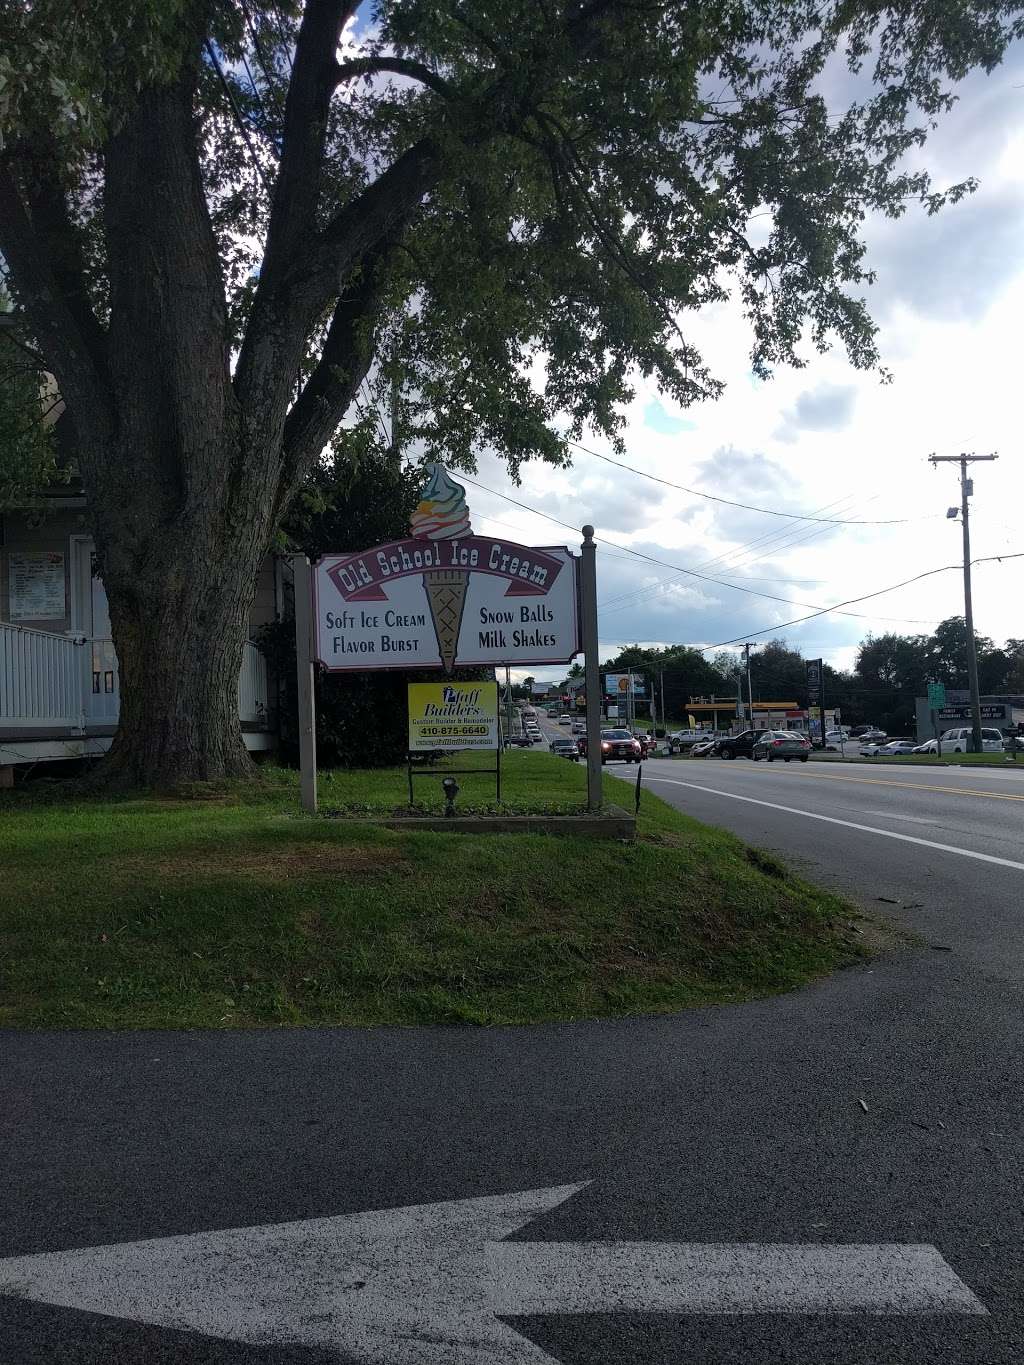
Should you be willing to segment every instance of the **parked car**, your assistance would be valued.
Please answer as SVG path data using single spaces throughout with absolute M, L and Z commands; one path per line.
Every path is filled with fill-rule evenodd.
M 831 751 L 842 751 L 847 743 L 852 743 L 849 736 L 839 731 L 828 731 L 825 737 L 825 749 Z
M 605 763 L 612 760 L 622 760 L 628 763 L 639 762 L 643 755 L 641 743 L 626 729 L 606 729 L 601 731 L 601 762 Z M 587 756 L 587 739 L 584 735 L 579 741 L 578 745 L 581 756 Z
M 970 726 L 951 729 L 942 734 L 941 739 L 943 753 L 966 753 L 972 751 L 972 730 Z M 983 752 L 1003 752 L 1005 747 L 1002 732 L 995 728 L 982 727 Z
M 577 744 L 570 739 L 561 737 L 551 740 L 550 751 L 554 755 L 575 761 L 579 761 L 580 753 Z
M 690 756 L 693 758 L 701 758 L 710 756 L 716 752 L 719 741 L 716 736 L 711 736 L 700 740 L 690 748 Z
M 917 747 L 914 740 L 910 738 L 894 738 L 878 746 L 878 756 L 906 756 L 912 754 Z
M 705 731 L 699 731 L 692 728 L 675 732 L 667 736 L 670 753 L 682 752 L 688 748 L 692 750 L 693 746 L 715 737 Z
M 883 737 L 860 745 L 859 750 L 860 755 L 866 757 L 887 757 L 907 755 L 913 752 L 916 746 L 913 739 L 902 737 L 889 738 Z
M 751 758 L 755 761 L 765 759 L 769 762 L 780 759 L 788 763 L 794 758 L 806 763 L 812 747 L 809 739 L 798 732 L 776 731 L 760 732 L 751 752 Z
M 751 757 L 754 745 L 765 732 L 754 730 L 746 730 L 735 735 L 731 735 L 720 740 L 717 745 L 718 756 L 724 759 L 734 759 L 738 757 Z
M 888 737 L 886 732 L 876 727 L 867 727 L 857 738 L 862 744 L 884 742 Z

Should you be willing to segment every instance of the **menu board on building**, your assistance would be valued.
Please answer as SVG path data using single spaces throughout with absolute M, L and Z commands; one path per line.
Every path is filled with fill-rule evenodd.
M 9 595 L 11 620 L 57 620 L 66 617 L 65 558 L 64 553 L 40 551 L 9 554 Z

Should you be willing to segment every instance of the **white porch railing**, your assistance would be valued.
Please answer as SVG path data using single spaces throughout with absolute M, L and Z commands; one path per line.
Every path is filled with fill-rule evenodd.
M 119 714 L 119 672 L 111 641 L 54 634 L 0 622 L 0 728 L 65 728 L 83 731 L 87 724 L 116 724 Z M 268 714 L 268 683 L 266 659 L 251 641 L 245 644 L 238 688 L 239 720 L 252 724 L 266 724 Z
M 266 724 L 268 712 L 268 679 L 266 658 L 252 642 L 246 642 L 239 680 L 239 718 L 242 723 Z
M 0 622 L 0 725 L 21 728 L 56 727 L 84 730 L 86 701 L 83 691 L 84 638 L 49 633 Z

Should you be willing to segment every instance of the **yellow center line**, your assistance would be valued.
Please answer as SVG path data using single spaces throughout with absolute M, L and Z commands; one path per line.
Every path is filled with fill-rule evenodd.
M 801 776 L 821 780 L 874 785 L 878 785 L 972 796 L 1020 802 L 1024 801 L 1024 795 L 998 793 L 982 790 L 957 788 L 944 785 L 905 782 L 896 780 L 851 777 L 813 772 L 802 772 Z M 752 764 L 749 769 L 736 768 L 735 771 L 762 772 L 757 765 Z

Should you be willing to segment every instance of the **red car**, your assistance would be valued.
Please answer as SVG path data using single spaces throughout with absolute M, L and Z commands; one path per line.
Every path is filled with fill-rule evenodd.
M 602 763 L 614 760 L 621 760 L 629 763 L 641 761 L 644 755 L 643 746 L 629 731 L 622 729 L 601 730 L 601 759 Z M 585 735 L 578 740 L 579 751 L 583 757 L 587 755 L 587 741 Z

